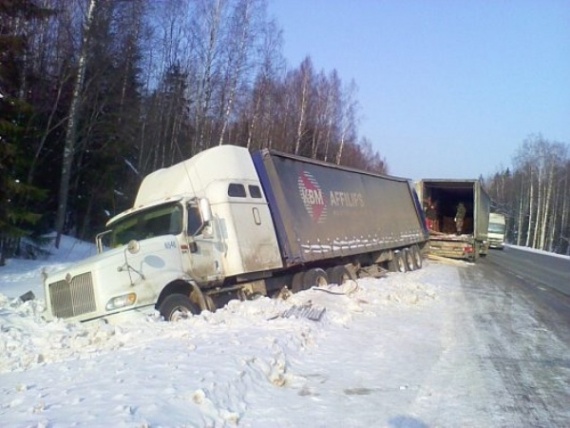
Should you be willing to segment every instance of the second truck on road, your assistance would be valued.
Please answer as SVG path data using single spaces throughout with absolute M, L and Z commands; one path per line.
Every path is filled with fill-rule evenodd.
M 506 230 L 506 215 L 499 213 L 490 213 L 489 218 L 488 234 L 489 244 L 490 248 L 501 249 L 501 251 L 504 247 L 505 236 Z
M 452 258 L 464 259 L 472 261 L 476 260 L 479 256 L 487 254 L 489 246 L 488 241 L 488 230 L 490 206 L 490 199 L 479 180 L 471 179 L 424 179 L 416 183 L 416 188 L 419 196 L 423 202 L 430 234 L 429 243 L 429 253 L 434 255 Z

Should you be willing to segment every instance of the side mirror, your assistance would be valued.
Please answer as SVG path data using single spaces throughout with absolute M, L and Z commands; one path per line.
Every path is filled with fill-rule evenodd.
M 207 198 L 201 198 L 199 201 L 199 205 L 200 213 L 202 220 L 204 224 L 210 223 L 212 216 L 211 207 Z

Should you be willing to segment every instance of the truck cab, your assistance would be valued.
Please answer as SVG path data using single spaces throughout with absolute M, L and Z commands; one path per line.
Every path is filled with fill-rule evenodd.
M 115 317 L 122 318 L 127 311 L 146 315 L 157 310 L 166 318 L 172 309 L 172 295 L 176 295 L 179 304 L 184 296 L 196 310 L 211 309 L 215 306 L 211 298 L 218 289 L 232 289 L 232 284 L 258 278 L 262 271 L 282 268 L 282 261 L 268 206 L 248 150 L 234 146 L 223 146 L 212 150 L 205 151 L 182 163 L 151 173 L 143 180 L 132 208 L 112 218 L 106 225 L 106 230 L 97 236 L 98 254 L 66 269 L 49 275 L 44 280 L 47 306 L 52 316 L 80 321 Z
M 499 249 L 504 249 L 504 244 L 506 229 L 506 218 L 504 214 L 496 213 L 489 213 L 489 223 L 488 232 L 489 244 L 490 248 Z

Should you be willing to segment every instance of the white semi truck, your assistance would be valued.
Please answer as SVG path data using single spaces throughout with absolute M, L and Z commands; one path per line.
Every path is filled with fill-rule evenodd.
M 50 274 L 44 278 L 46 304 L 50 316 L 76 321 L 87 321 L 102 318 L 112 321 L 125 315 L 160 313 L 167 321 L 205 310 L 214 310 L 234 298 L 246 299 L 262 295 L 276 296 L 286 287 L 294 292 L 319 284 L 340 283 L 349 278 L 380 273 L 384 267 L 402 271 L 421 268 L 421 251 L 428 238 L 421 206 L 411 183 L 405 179 L 374 174 L 268 150 L 250 154 L 246 148 L 225 145 L 206 150 L 181 163 L 149 174 L 142 182 L 132 208 L 112 218 L 107 224 L 106 230 L 97 236 L 98 254 L 59 272 Z
M 488 236 L 490 248 L 499 249 L 503 249 L 504 247 L 505 236 L 506 228 L 506 219 L 504 214 L 496 213 L 491 212 L 489 216 Z

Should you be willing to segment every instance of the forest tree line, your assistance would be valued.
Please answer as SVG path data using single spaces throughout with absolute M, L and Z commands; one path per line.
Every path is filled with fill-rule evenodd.
M 110 217 L 130 207 L 143 176 L 157 169 L 171 165 L 213 146 L 231 143 L 252 149 L 269 148 L 381 173 L 389 172 L 386 162 L 358 132 L 359 107 L 355 82 L 344 83 L 336 71 L 316 71 L 309 56 L 296 67 L 289 67 L 282 56 L 282 33 L 277 23 L 268 17 L 265 0 L 0 0 L 0 266 L 4 259 L 25 251 L 20 244 L 23 236 L 40 236 L 49 230 L 91 240 Z M 569 175 L 568 145 L 533 136 L 523 143 L 510 168 L 484 180 L 497 211 L 508 214 L 508 242 L 563 253 L 570 252 Z
M 570 160 L 568 143 L 550 141 L 541 135 L 531 135 L 522 144 L 514 155 L 512 169 L 508 168 L 502 170 L 485 180 L 485 184 L 493 203 L 493 211 L 505 214 L 507 219 L 507 242 L 514 244 L 566 255 L 570 255 Z
M 64 233 L 90 240 L 111 216 L 131 206 L 141 179 L 151 171 L 172 165 L 210 147 L 230 143 L 253 149 L 268 148 L 377 172 L 386 172 L 386 162 L 358 132 L 359 106 L 354 82 L 344 83 L 336 71 L 316 71 L 309 56 L 296 67 L 288 67 L 282 55 L 282 33 L 276 22 L 268 18 L 265 0 L 0 0 L 0 243 L 2 260 L 21 251 L 21 237 L 56 230 L 58 238 Z

